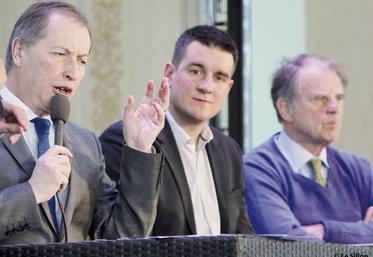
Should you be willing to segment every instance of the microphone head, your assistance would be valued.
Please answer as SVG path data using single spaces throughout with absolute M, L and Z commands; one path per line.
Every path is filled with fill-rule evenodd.
M 66 96 L 57 94 L 52 97 L 50 104 L 50 115 L 53 122 L 57 120 L 62 120 L 65 124 L 67 120 L 68 120 L 70 111 L 70 106 L 68 98 Z

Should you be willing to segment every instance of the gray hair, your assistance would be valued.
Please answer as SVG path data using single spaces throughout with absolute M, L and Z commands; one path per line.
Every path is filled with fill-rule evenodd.
M 315 64 L 321 67 L 335 72 L 341 81 L 344 87 L 348 86 L 347 85 L 347 79 L 345 75 L 338 64 L 333 61 L 316 54 L 301 54 L 293 59 L 285 61 L 285 63 L 275 72 L 272 83 L 271 94 L 273 104 L 276 110 L 277 117 L 280 123 L 282 122 L 282 118 L 277 108 L 276 103 L 278 99 L 282 98 L 286 99 L 290 106 L 293 104 L 298 94 L 299 85 L 301 82 L 299 78 L 301 71 L 305 68 Z
M 68 16 L 75 19 L 87 28 L 91 37 L 90 29 L 86 18 L 73 6 L 71 4 L 60 1 L 39 1 L 29 6 L 21 15 L 15 24 L 8 43 L 5 61 L 5 68 L 8 73 L 13 64 L 12 51 L 12 45 L 15 38 L 20 38 L 27 44 L 32 44 L 39 39 L 45 36 L 44 31 L 48 24 L 48 19 L 52 13 L 56 13 L 57 12 Z

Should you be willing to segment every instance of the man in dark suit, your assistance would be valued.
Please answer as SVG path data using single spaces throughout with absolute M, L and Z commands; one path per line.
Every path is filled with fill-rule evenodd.
M 7 82 L 0 94 L 4 100 L 25 110 L 30 123 L 28 129 L 16 143 L 10 144 L 8 134 L 1 134 L 0 142 L 0 244 L 31 243 L 38 243 L 67 240 L 72 241 L 83 240 L 87 237 L 112 239 L 124 236 L 149 236 L 154 223 L 159 190 L 159 173 L 163 156 L 159 153 L 151 153 L 151 146 L 164 125 L 164 111 L 167 107 L 169 92 L 167 80 L 163 81 L 157 97 L 153 99 L 154 84 L 150 83 L 143 101 L 135 111 L 132 97 L 125 106 L 124 119 L 131 120 L 130 126 L 125 126 L 127 145 L 123 146 L 121 174 L 122 179 L 117 187 L 105 172 L 105 162 L 99 142 L 93 133 L 70 122 L 65 123 L 63 142 L 63 146 L 53 145 L 54 139 L 53 127 L 50 116 L 50 103 L 53 96 L 59 94 L 72 99 L 84 75 L 86 62 L 91 48 L 91 38 L 86 19 L 72 6 L 64 2 L 54 1 L 42 1 L 33 4 L 22 14 L 15 25 L 9 41 L 6 59 Z
M 241 153 L 240 149 L 236 142 L 213 127 L 208 126 L 209 119 L 218 113 L 233 84 L 232 76 L 236 65 L 238 53 L 236 45 L 229 35 L 212 26 L 197 26 L 185 31 L 176 42 L 172 62 L 165 64 L 164 75 L 170 80 L 170 106 L 166 116 L 166 125 L 156 140 L 155 147 L 165 153 L 165 161 L 162 168 L 160 195 L 154 227 L 151 235 L 209 234 L 232 233 L 252 233 L 253 231 L 246 215 L 246 208 L 243 198 L 243 175 Z M 121 165 L 122 144 L 123 140 L 122 131 L 122 122 L 117 122 L 107 129 L 100 137 L 106 161 L 108 174 L 115 180 L 120 180 L 119 169 Z

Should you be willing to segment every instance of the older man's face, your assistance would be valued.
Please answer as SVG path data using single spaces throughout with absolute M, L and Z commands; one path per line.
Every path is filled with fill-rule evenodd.
M 66 95 L 69 99 L 74 95 L 85 73 L 85 69 L 91 43 L 88 29 L 82 24 L 76 20 L 68 16 L 54 12 L 49 18 L 48 24 L 44 32 L 44 36 L 29 45 L 23 45 L 22 52 L 16 65 L 19 66 L 19 84 L 23 84 L 16 86 L 22 88 L 17 95 L 23 101 L 38 115 L 49 114 L 49 104 L 52 97 L 57 94 Z
M 344 88 L 340 79 L 334 71 L 327 69 L 309 68 L 301 74 L 298 95 L 291 112 L 291 120 L 288 125 L 295 140 L 307 149 L 315 148 L 329 144 L 335 140 L 338 136 L 341 128 L 343 110 Z

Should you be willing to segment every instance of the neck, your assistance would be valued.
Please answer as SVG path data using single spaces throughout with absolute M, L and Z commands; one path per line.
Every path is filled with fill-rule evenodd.
M 197 142 L 200 135 L 206 123 L 207 122 L 203 122 L 197 123 L 198 122 L 193 123 L 181 118 L 170 109 L 169 110 L 169 111 L 177 123 L 185 132 L 193 141 Z
M 329 144 L 325 144 L 317 142 L 317 143 L 307 135 L 303 135 L 296 133 L 295 133 L 291 130 L 284 127 L 284 131 L 287 135 L 287 136 L 300 145 L 313 155 L 315 156 L 319 156 L 323 148 L 324 148 Z

